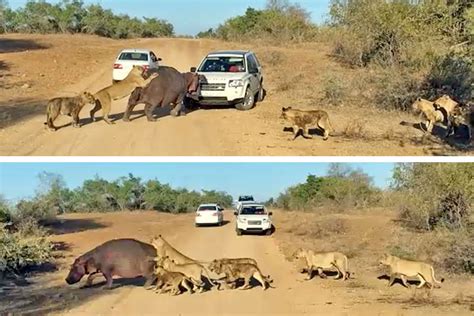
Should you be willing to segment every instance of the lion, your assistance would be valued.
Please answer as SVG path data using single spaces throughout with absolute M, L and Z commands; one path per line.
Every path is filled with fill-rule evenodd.
M 147 290 L 154 289 L 155 292 L 160 294 L 164 292 L 169 292 L 173 295 L 178 295 L 182 293 L 180 285 L 186 289 L 191 295 L 193 292 L 192 283 L 183 273 L 177 272 L 168 271 L 161 266 L 157 264 L 155 268 L 154 274 L 157 279 L 156 285 L 148 287 Z
M 146 79 L 144 79 L 143 75 L 145 68 L 141 66 L 134 65 L 132 69 L 125 79 L 109 86 L 101 90 L 94 94 L 95 102 L 95 107 L 90 112 L 91 121 L 95 121 L 95 113 L 102 108 L 104 121 L 109 124 L 115 124 L 109 118 L 108 116 L 111 110 L 111 102 L 115 100 L 121 99 L 129 95 L 137 88 L 143 88 L 149 84 L 152 80 L 159 75 L 155 72 Z
M 309 133 L 309 126 L 318 126 L 323 132 L 323 140 L 328 140 L 330 132 L 334 131 L 329 119 L 328 113 L 322 110 L 317 110 L 305 111 L 296 109 L 292 109 L 292 107 L 283 107 L 282 110 L 281 118 L 287 120 L 292 124 L 294 136 L 293 141 L 297 138 L 299 131 L 302 130 L 303 132 L 303 137 L 309 139 L 314 138 Z
M 158 237 L 154 237 L 151 243 L 156 249 L 158 257 L 168 257 L 172 260 L 177 264 L 181 264 L 196 263 L 197 261 L 183 254 L 176 249 L 172 246 L 160 235 Z
M 67 115 L 72 117 L 72 126 L 78 128 L 80 127 L 79 120 L 79 114 L 83 107 L 87 104 L 95 104 L 95 99 L 91 93 L 87 92 L 83 92 L 75 97 L 64 97 L 54 98 L 48 101 L 47 105 L 46 122 L 43 124 L 47 125 L 50 130 L 55 131 L 58 129 L 54 125 L 54 121 L 60 114 Z
M 214 284 L 207 270 L 204 266 L 196 262 L 184 264 L 177 264 L 167 256 L 163 257 L 154 259 L 158 265 L 171 272 L 178 272 L 183 274 L 189 279 L 191 283 L 199 289 L 199 293 L 203 292 L 205 285 L 202 279 L 203 275 L 213 286 Z
M 438 285 L 445 281 L 443 277 L 440 281 L 436 280 L 433 267 L 431 265 L 421 262 L 411 261 L 398 258 L 398 257 L 386 254 L 380 259 L 380 264 L 388 266 L 390 269 L 390 280 L 388 284 L 389 288 L 394 282 L 396 277 L 399 276 L 402 282 L 405 287 L 410 287 L 407 281 L 407 277 L 418 277 L 420 283 L 416 288 L 420 288 L 427 284 L 432 290 L 434 286 L 435 287 L 441 287 Z
M 244 284 L 238 289 L 242 290 L 250 288 L 250 280 L 252 277 L 259 282 L 264 290 L 268 288 L 273 281 L 269 276 L 264 276 L 256 264 L 235 261 L 233 262 L 214 261 L 210 264 L 209 269 L 213 272 L 219 274 L 225 274 L 225 279 L 224 286 L 229 289 L 228 284 L 231 283 L 235 284 L 239 279 L 244 279 Z
M 311 250 L 307 250 L 300 248 L 294 253 L 293 257 L 296 259 L 304 259 L 306 262 L 306 267 L 308 275 L 305 280 L 312 280 L 313 270 L 317 268 L 318 274 L 321 278 L 327 278 L 326 274 L 324 274 L 324 269 L 329 269 L 334 268 L 337 270 L 337 274 L 336 278 L 341 278 L 342 276 L 343 281 L 350 277 L 350 273 L 348 270 L 348 261 L 347 257 L 343 254 L 339 252 L 335 252 L 317 253 Z M 299 268 L 299 272 L 303 269 Z
M 448 132 L 448 136 L 449 136 L 455 133 L 455 129 L 459 128 L 462 125 L 466 125 L 468 129 L 468 142 L 470 143 L 472 140 L 472 132 L 474 124 L 474 106 L 467 106 L 463 107 L 458 107 L 453 110 L 450 115 L 451 128 Z
M 417 113 L 422 113 L 427 121 L 426 126 L 427 132 L 431 133 L 433 128 L 434 124 L 440 122 L 444 122 L 444 116 L 441 110 L 437 110 L 434 103 L 428 100 L 422 98 L 418 98 L 412 105 L 412 109 Z

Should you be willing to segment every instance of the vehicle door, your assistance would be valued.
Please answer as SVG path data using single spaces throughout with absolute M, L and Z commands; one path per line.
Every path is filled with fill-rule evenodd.
M 255 94 L 259 91 L 260 80 L 260 77 L 257 63 L 255 59 L 252 54 L 248 54 L 246 58 L 247 58 L 247 62 L 248 72 L 250 76 L 249 80 L 250 82 L 250 87 L 254 95 Z

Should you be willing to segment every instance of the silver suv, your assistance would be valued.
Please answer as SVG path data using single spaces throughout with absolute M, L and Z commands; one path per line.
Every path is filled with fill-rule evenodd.
M 248 110 L 254 107 L 256 101 L 262 101 L 265 93 L 263 86 L 263 77 L 262 68 L 255 54 L 250 51 L 236 50 L 234 51 L 217 51 L 209 53 L 202 61 L 197 69 L 193 67 L 190 71 L 197 72 L 200 76 L 200 88 L 197 96 L 194 101 L 203 105 L 233 105 L 240 110 Z

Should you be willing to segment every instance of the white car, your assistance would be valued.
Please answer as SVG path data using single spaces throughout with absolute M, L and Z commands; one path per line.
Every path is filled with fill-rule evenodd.
M 263 78 L 262 68 L 255 54 L 250 51 L 236 50 L 234 51 L 217 51 L 209 53 L 202 61 L 197 69 L 193 67 L 190 71 L 197 72 L 200 76 L 200 88 L 194 102 L 205 105 L 233 105 L 240 110 L 248 110 L 254 107 L 256 101 L 262 101 L 264 97 Z
M 202 225 L 216 225 L 220 226 L 223 224 L 224 218 L 223 212 L 223 208 L 217 204 L 201 204 L 197 209 L 195 219 L 195 226 L 198 227 Z
M 265 232 L 267 236 L 273 232 L 272 218 L 271 220 L 272 212 L 267 211 L 264 205 L 254 203 L 256 204 L 243 204 L 239 210 L 234 213 L 236 216 L 236 229 L 237 235 L 241 235 L 245 232 Z
M 133 49 L 126 49 L 121 51 L 116 60 L 113 66 L 113 81 L 116 82 L 120 81 L 126 78 L 129 73 L 134 65 L 144 66 L 145 70 L 149 69 L 158 68 L 160 59 L 153 52 L 149 50 Z

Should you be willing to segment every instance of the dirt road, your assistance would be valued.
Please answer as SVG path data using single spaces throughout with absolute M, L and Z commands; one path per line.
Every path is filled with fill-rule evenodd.
M 416 122 L 417 118 L 407 113 L 379 111 L 372 108 L 350 107 L 327 107 L 317 101 L 321 94 L 320 79 L 326 71 L 345 71 L 328 56 L 327 48 L 307 46 L 285 48 L 202 40 L 178 39 L 156 39 L 115 41 L 87 36 L 47 35 L 9 35 L 0 37 L 0 42 L 13 41 L 12 48 L 1 54 L 0 80 L 0 125 L 6 125 L 0 131 L 1 142 L 0 155 L 41 155 L 114 156 L 119 155 L 170 156 L 243 156 L 247 155 L 288 156 L 334 156 L 358 155 L 365 156 L 419 155 L 434 154 L 433 150 L 439 150 L 438 154 L 450 154 L 438 140 L 420 141 L 422 133 L 411 126 L 400 126 L 401 121 Z M 47 99 L 58 96 L 71 95 L 83 90 L 97 91 L 111 83 L 112 64 L 119 50 L 127 47 L 145 47 L 154 50 L 163 60 L 163 64 L 173 66 L 182 71 L 188 71 L 191 66 L 196 66 L 207 52 L 217 49 L 243 48 L 255 50 L 263 63 L 268 98 L 251 111 L 241 112 L 233 108 L 216 107 L 195 111 L 183 117 L 175 118 L 169 116 L 169 107 L 158 112 L 159 120 L 150 124 L 143 115 L 143 106 L 137 106 L 133 122 L 126 123 L 121 120 L 128 98 L 114 102 L 112 112 L 116 125 L 110 126 L 101 121 L 92 124 L 88 117 L 89 107 L 84 108 L 81 114 L 83 127 L 77 130 L 67 126 L 56 132 L 47 131 L 44 126 L 44 107 Z M 281 107 L 287 105 L 309 109 L 322 108 L 328 111 L 336 131 L 331 139 L 324 142 L 317 131 L 313 140 L 299 138 L 292 142 L 292 132 L 283 128 L 288 127 L 279 119 Z M 33 49 L 20 51 L 18 41 L 27 41 Z M 69 124 L 69 118 L 60 118 L 57 125 Z M 466 154 L 461 151 L 455 151 L 459 155 Z
M 124 315 L 314 315 L 470 315 L 467 305 L 443 304 L 445 295 L 463 289 L 468 289 L 469 281 L 462 283 L 446 284 L 436 292 L 434 303 L 414 307 L 399 303 L 400 297 L 410 297 L 412 291 L 397 285 L 387 289 L 385 281 L 378 280 L 372 271 L 353 266 L 357 278 L 344 282 L 330 279 L 322 280 L 317 277 L 308 282 L 303 281 L 304 275 L 297 273 L 294 264 L 286 260 L 279 248 L 279 242 L 283 235 L 278 234 L 279 226 L 273 236 L 237 236 L 234 231 L 235 225 L 232 213 L 226 212 L 224 218 L 231 221 L 222 227 L 194 228 L 192 214 L 175 216 L 153 212 L 96 214 L 80 214 L 64 216 L 53 238 L 57 248 L 63 249 L 60 253 L 67 256 L 60 260 L 59 271 L 32 278 L 32 284 L 6 291 L 4 298 L 0 298 L 0 313 L 11 311 L 38 314 L 48 313 L 58 315 L 109 315 L 117 313 Z M 213 290 L 199 294 L 177 296 L 161 295 L 145 290 L 142 286 L 143 281 L 116 281 L 117 288 L 109 291 L 100 288 L 104 283 L 100 278 L 96 280 L 97 286 L 90 289 L 80 289 L 80 284 L 69 286 L 64 282 L 70 264 L 76 257 L 104 241 L 115 238 L 132 237 L 146 242 L 155 234 L 162 234 L 172 244 L 187 255 L 203 261 L 224 257 L 252 257 L 257 260 L 264 274 L 270 274 L 274 281 L 274 288 L 264 291 L 259 287 L 246 290 Z M 375 222 L 380 223 L 388 221 L 375 217 Z M 369 263 L 374 259 L 368 258 Z

